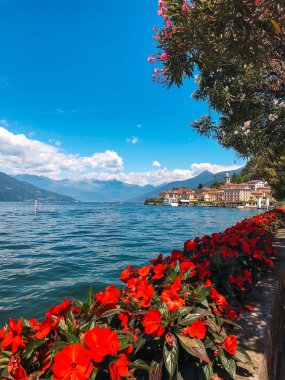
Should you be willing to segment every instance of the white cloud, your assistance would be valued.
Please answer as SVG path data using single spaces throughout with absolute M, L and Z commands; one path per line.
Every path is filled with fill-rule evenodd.
M 125 140 L 129 143 L 135 144 L 139 142 L 139 139 L 137 137 L 133 136 L 131 137 L 133 138 L 129 138 Z
M 162 183 L 192 178 L 202 172 L 208 170 L 213 173 L 224 171 L 229 171 L 240 167 L 243 165 L 221 165 L 209 163 L 194 163 L 187 169 L 175 169 L 161 168 L 158 160 L 152 163 L 153 169 L 149 171 L 132 172 L 126 173 L 123 167 L 123 160 L 114 150 L 107 150 L 101 153 L 95 153 L 90 156 L 82 156 L 78 154 L 65 153 L 60 147 L 56 140 L 51 139 L 49 144 L 28 137 L 23 134 L 14 134 L 8 130 L 8 123 L 4 120 L 0 120 L 0 170 L 12 174 L 24 174 L 43 175 L 54 179 L 66 177 L 77 180 L 81 178 L 92 178 L 102 180 L 116 179 L 131 184 L 145 185 L 147 184 L 158 185 Z
M 175 181 L 179 181 L 189 179 L 196 176 L 206 170 L 216 173 L 223 171 L 228 171 L 240 168 L 243 165 L 221 165 L 206 163 L 195 163 L 190 166 L 190 169 L 173 169 L 173 170 L 165 168 L 159 169 L 154 169 L 150 171 L 138 172 L 131 172 L 127 173 L 123 172 L 113 173 L 98 173 L 94 178 L 101 180 L 108 180 L 115 179 L 131 184 L 144 185 L 151 184 L 156 186 L 165 183 Z
M 153 161 L 152 166 L 155 167 L 161 167 L 161 164 L 157 161 Z
M 107 173 L 115 173 L 123 170 L 123 160 L 115 151 L 109 150 L 102 153 L 95 153 L 91 156 L 81 156 L 77 154 L 68 154 L 59 150 L 59 146 L 55 146 L 41 142 L 37 140 L 28 138 L 23 134 L 14 134 L 6 129 L 7 125 L 6 121 L 0 121 L 0 169 L 8 172 L 12 174 L 16 174 L 20 173 L 24 174 L 45 175 L 54 178 L 59 178 L 65 176 L 77 177 L 89 175 L 94 175 L 95 171 L 103 171 Z

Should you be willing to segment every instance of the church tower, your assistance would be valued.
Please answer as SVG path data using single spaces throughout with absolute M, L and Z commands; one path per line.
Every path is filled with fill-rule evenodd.
M 231 179 L 229 173 L 226 173 L 225 178 L 225 184 L 227 185 L 231 183 Z

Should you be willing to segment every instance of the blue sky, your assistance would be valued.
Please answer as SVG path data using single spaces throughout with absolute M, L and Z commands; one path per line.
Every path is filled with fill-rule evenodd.
M 154 67 L 147 62 L 147 56 L 155 50 L 152 27 L 158 23 L 156 0 L 125 1 L 69 0 L 0 0 L 1 17 L 0 28 L 1 59 L 0 64 L 0 118 L 3 122 L 0 132 L 0 170 L 14 173 L 21 172 L 59 176 L 70 175 L 68 170 L 58 169 L 56 174 L 44 169 L 44 165 L 37 165 L 36 159 L 29 163 L 27 151 L 23 152 L 23 145 L 33 147 L 35 155 L 41 156 L 42 152 L 36 149 L 57 145 L 54 152 L 64 160 L 70 156 L 91 157 L 94 153 L 115 152 L 122 161 L 112 172 L 122 173 L 121 179 L 128 180 L 128 173 L 147 173 L 154 170 L 166 170 L 165 175 L 171 176 L 171 170 L 182 170 L 181 176 L 191 175 L 191 165 L 205 163 L 220 165 L 222 169 L 235 163 L 235 152 L 223 149 L 214 141 L 202 138 L 189 128 L 191 122 L 209 111 L 206 104 L 196 102 L 190 98 L 194 88 L 194 81 L 187 81 L 181 89 L 173 88 L 169 90 L 153 83 L 151 78 Z M 102 179 L 111 177 L 103 176 L 104 168 L 93 165 L 93 169 L 89 167 L 86 173 L 82 171 L 81 175 L 92 174 L 95 178 L 97 169 Z M 7 153 L 9 146 L 17 146 L 17 152 Z M 26 140 L 19 143 L 18 134 L 25 134 Z M 153 161 L 158 161 L 162 167 L 152 168 Z

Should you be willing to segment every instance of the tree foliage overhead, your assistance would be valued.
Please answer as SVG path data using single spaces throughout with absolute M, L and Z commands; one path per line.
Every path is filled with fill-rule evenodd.
M 244 157 L 272 154 L 276 157 L 284 155 L 285 127 L 285 45 L 283 29 L 285 29 L 285 15 L 284 0 L 198 0 L 194 2 L 179 0 L 159 1 L 159 15 L 163 17 L 164 23 L 162 27 L 157 28 L 155 37 L 162 52 L 148 58 L 152 62 L 156 60 L 162 62 L 162 68 L 155 69 L 154 80 L 169 86 L 175 84 L 180 86 L 186 77 L 194 77 L 197 72 L 196 80 L 198 87 L 193 96 L 196 100 L 204 100 L 222 116 L 217 120 L 213 120 L 210 115 L 206 115 L 193 123 L 193 127 L 202 135 L 215 137 L 225 148 L 233 148 Z

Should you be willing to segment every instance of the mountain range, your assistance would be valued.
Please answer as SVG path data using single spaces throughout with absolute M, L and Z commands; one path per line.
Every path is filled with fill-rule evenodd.
M 60 202 L 76 202 L 76 200 L 70 197 L 41 189 L 29 183 L 20 181 L 4 173 L 0 172 L 0 201 L 4 201 L 7 202 L 12 201 L 16 202 L 27 201 L 33 201 L 37 199 L 41 201 Z
M 222 172 L 214 174 L 208 171 L 204 171 L 195 177 L 181 181 L 176 181 L 157 186 L 148 185 L 142 186 L 129 184 L 116 180 L 103 181 L 91 179 L 74 180 L 70 179 L 54 180 L 47 177 L 23 174 L 15 175 L 14 177 L 0 172 L 0 201 L 29 201 L 37 199 L 42 201 L 65 202 L 118 202 L 130 201 L 133 202 L 141 202 L 148 198 L 158 197 L 160 192 L 164 190 L 170 190 L 174 188 L 185 187 L 195 189 L 201 184 L 205 187 L 210 186 L 213 182 L 223 180 L 226 172 Z M 229 172 L 230 174 L 239 173 L 241 169 L 237 169 Z
M 120 201 L 124 202 L 134 198 L 139 197 L 155 189 L 155 187 L 150 185 L 143 186 L 127 184 L 116 180 L 103 181 L 91 179 L 71 180 L 73 179 L 53 180 L 47 177 L 28 175 L 17 175 L 14 177 L 18 180 L 26 182 L 43 189 L 68 196 L 83 202 L 99 202 L 110 201 L 115 202 Z

